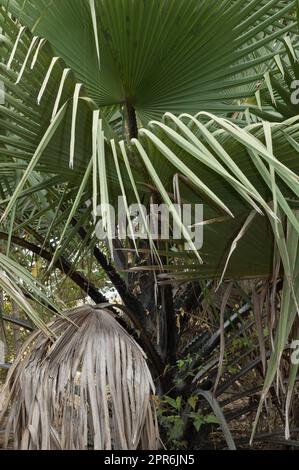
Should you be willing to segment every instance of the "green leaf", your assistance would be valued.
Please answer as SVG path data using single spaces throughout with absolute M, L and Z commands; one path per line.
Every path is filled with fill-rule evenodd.
M 188 398 L 188 404 L 191 406 L 192 410 L 195 410 L 196 406 L 198 402 L 198 396 L 194 395 L 196 396 L 192 396 Z

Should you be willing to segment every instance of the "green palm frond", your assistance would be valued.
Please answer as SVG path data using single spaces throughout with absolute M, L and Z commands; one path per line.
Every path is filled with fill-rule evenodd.
M 255 93 L 256 104 L 253 106 L 249 106 L 251 112 L 263 119 L 274 122 L 282 121 L 293 116 L 297 116 L 299 108 L 298 105 L 298 94 L 299 74 L 297 45 L 293 43 L 291 37 L 287 36 L 284 39 L 284 54 L 278 54 L 274 56 L 273 66 L 264 73 L 264 77 L 260 84 L 259 88 Z
M 20 0 L 10 0 L 9 9 L 22 25 L 28 26 L 34 34 L 49 40 L 55 51 L 75 73 L 77 81 L 84 84 L 89 96 L 100 106 L 109 106 L 117 104 L 128 104 L 134 107 L 143 125 L 152 119 L 159 119 L 167 110 L 176 114 L 183 112 L 195 113 L 203 109 L 215 113 L 226 113 L 234 110 L 236 106 L 233 101 L 251 95 L 247 88 L 240 89 L 240 84 L 254 84 L 262 76 L 254 70 L 259 64 L 263 64 L 276 53 L 270 49 L 264 54 L 258 54 L 267 46 L 295 27 L 295 3 L 279 0 L 225 1 L 209 0 L 174 0 L 139 2 L 111 0 L 93 2 L 98 42 L 95 38 L 94 19 L 89 1 L 79 0 L 75 3 L 71 0 L 44 0 L 37 2 L 24 2 Z M 100 67 L 97 55 L 97 42 L 100 49 Z M 6 7 L 6 0 L 1 0 L 1 4 Z

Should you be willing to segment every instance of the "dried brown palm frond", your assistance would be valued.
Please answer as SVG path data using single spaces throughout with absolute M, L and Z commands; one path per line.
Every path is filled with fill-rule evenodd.
M 15 448 L 22 449 L 140 449 L 157 449 L 159 442 L 159 437 L 154 407 L 151 397 L 154 387 L 143 351 L 117 322 L 109 311 L 99 307 L 83 306 L 70 311 L 67 316 L 71 321 L 61 318 L 56 319 L 50 326 L 59 338 L 53 343 L 40 332 L 35 332 L 24 345 L 9 373 L 2 395 L 2 410 L 0 416 L 0 423 L 5 421 L 6 434 L 4 448 L 8 443 L 8 437 L 12 432 Z

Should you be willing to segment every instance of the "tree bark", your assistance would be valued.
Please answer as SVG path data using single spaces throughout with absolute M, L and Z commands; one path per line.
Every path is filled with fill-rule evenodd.
M 134 107 L 128 103 L 127 102 L 126 108 L 126 112 L 127 122 L 129 137 L 130 139 L 139 137 L 138 136 L 138 129 L 137 124 L 136 113 Z

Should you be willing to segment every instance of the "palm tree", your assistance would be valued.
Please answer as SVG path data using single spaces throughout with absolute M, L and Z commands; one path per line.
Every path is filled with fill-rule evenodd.
M 298 128 L 297 109 L 291 102 L 292 80 L 296 78 L 298 30 L 295 1 L 273 0 L 167 0 L 159 1 L 113 0 L 41 1 L 1 0 L 1 77 L 6 91 L 0 125 L 2 239 L 7 241 L 7 257 L 2 256 L 0 262 L 7 275 L 0 278 L 1 285 L 22 304 L 27 314 L 47 333 L 47 328 L 27 304 L 16 295 L 17 282 L 41 303 L 47 303 L 39 287 L 12 259 L 11 246 L 15 245 L 31 251 L 49 261 L 49 271 L 59 269 L 69 276 L 97 303 L 107 302 L 104 294 L 75 267 L 87 254 L 97 262 L 121 297 L 125 311 L 125 326 L 139 332 L 139 341 L 146 353 L 154 376 L 159 378 L 159 390 L 168 389 L 172 378 L 163 373 L 166 364 L 176 362 L 177 327 L 173 306 L 173 284 L 196 280 L 269 279 L 274 294 L 279 277 L 283 279 L 282 298 L 259 411 L 277 373 L 282 355 L 296 318 L 299 285 L 297 255 L 299 227 L 298 216 Z M 176 222 L 182 227 L 180 212 L 173 203 L 204 204 L 204 244 L 202 249 L 188 251 L 172 237 L 156 242 L 150 238 L 142 247 L 136 238 L 99 244 L 95 235 L 92 215 L 99 203 L 117 206 L 119 194 L 124 198 L 126 211 L 131 203 L 148 206 L 153 201 L 167 204 Z M 148 272 L 160 308 L 158 318 L 148 311 L 145 293 L 137 296 L 132 287 L 140 271 Z M 295 365 L 290 376 L 287 409 L 290 403 L 297 370 Z M 113 222 L 108 210 L 103 218 L 109 235 Z M 152 341 L 158 327 L 158 344 Z M 185 240 L 190 243 L 190 235 L 183 230 Z M 284 88 L 282 80 L 287 80 L 289 90 Z
M 67 319 L 58 318 L 51 326 L 52 331 L 59 339 L 54 343 L 37 330 L 23 346 L 19 359 L 9 371 L 8 384 L 12 384 L 8 390 L 7 405 L 11 399 L 13 405 L 9 410 L 3 405 L 3 416 L 8 412 L 6 431 L 6 446 L 11 430 L 14 434 L 16 449 L 87 449 L 91 447 L 101 450 L 115 448 L 124 450 L 141 448 L 148 449 L 156 449 L 159 444 L 159 438 L 150 396 L 154 389 L 151 377 L 142 351 L 135 342 L 112 317 L 111 312 L 104 309 L 83 306 L 70 311 Z M 5 388 L 3 392 L 4 398 L 6 393 Z

